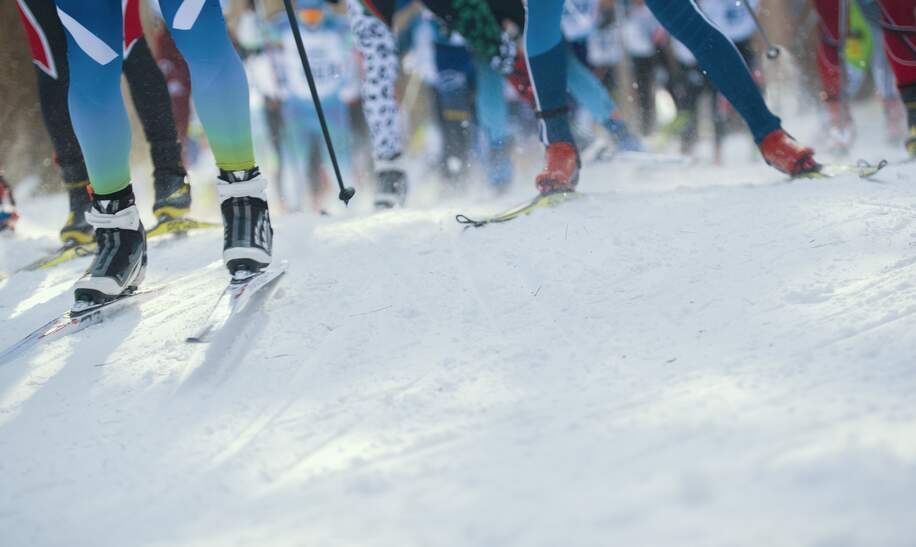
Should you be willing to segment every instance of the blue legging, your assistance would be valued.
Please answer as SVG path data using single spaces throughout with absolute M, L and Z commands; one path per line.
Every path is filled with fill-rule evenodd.
M 475 98 L 475 106 L 479 123 L 486 133 L 489 146 L 500 145 L 504 144 L 508 138 L 508 106 L 503 94 L 504 76 L 492 68 L 488 62 L 475 56 L 473 60 L 476 73 L 477 87 Z
M 120 90 L 121 67 L 123 59 L 124 26 L 121 0 L 55 0 L 67 34 L 70 75 L 69 105 L 73 126 L 83 152 L 91 183 L 95 192 L 102 195 L 117 192 L 129 184 L 130 125 Z M 190 68 L 195 105 L 219 167 L 228 170 L 246 169 L 255 166 L 251 136 L 247 81 L 242 64 L 229 39 L 218 0 L 157 0 L 163 16 L 174 39 Z
M 692 0 L 646 0 L 646 4 L 669 33 L 691 50 L 701 67 L 716 87 L 731 103 L 748 124 L 756 142 L 760 143 L 769 133 L 780 127 L 780 121 L 767 107 L 740 54 L 731 42 L 703 16 Z M 566 116 L 560 115 L 566 106 L 566 61 L 560 26 L 564 0 L 526 0 L 525 48 L 538 107 L 545 117 L 542 121 L 542 139 L 546 142 L 573 142 Z
M 592 71 L 579 60 L 571 49 L 567 47 L 567 83 L 570 95 L 599 123 L 604 124 L 614 117 L 621 118 L 618 107 L 611 97 L 608 91 Z

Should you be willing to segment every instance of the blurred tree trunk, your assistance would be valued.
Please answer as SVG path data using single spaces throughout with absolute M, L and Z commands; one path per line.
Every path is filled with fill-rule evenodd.
M 52 148 L 43 124 L 37 96 L 35 69 L 32 63 L 27 40 L 14 2 L 1 2 L 0 7 L 0 165 L 5 171 L 8 180 L 13 183 L 31 175 L 37 176 L 51 188 L 59 187 L 59 177 L 52 162 Z

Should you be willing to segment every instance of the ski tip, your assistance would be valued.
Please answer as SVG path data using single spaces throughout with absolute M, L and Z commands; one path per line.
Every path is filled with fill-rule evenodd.
M 200 336 L 190 336 L 192 337 L 187 337 L 185 341 L 186 343 L 197 344 L 203 344 L 207 343 L 207 341 L 204 337 Z

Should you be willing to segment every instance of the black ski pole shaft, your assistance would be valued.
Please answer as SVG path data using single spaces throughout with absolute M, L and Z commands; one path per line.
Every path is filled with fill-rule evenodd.
M 767 50 L 766 53 L 766 57 L 770 59 L 774 59 L 778 57 L 780 53 L 780 48 L 772 44 L 772 43 L 769 39 L 768 35 L 749 2 L 749 0 L 739 0 L 745 7 L 751 17 L 761 36 L 765 44 Z
M 338 198 L 346 204 L 355 194 L 355 188 L 344 186 L 339 166 L 325 118 L 316 86 L 293 7 L 291 0 L 284 0 L 286 11 L 302 65 L 306 77 L 322 130 L 323 135 L 335 173 L 340 192 Z

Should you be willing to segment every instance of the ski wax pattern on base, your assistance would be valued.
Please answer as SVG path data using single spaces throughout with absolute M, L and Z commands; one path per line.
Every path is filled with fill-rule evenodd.
M 488 224 L 505 222 L 528 214 L 539 208 L 554 207 L 563 203 L 583 197 L 585 195 L 579 192 L 558 192 L 537 196 L 531 200 L 511 208 L 501 213 L 476 219 L 473 219 L 463 214 L 458 214 L 455 218 L 458 223 L 466 225 L 466 227 L 481 227 Z
M 127 303 L 137 303 L 150 296 L 162 291 L 164 286 L 144 289 L 127 291 L 114 299 L 102 304 L 95 305 L 80 309 L 73 308 L 48 322 L 28 335 L 12 346 L 0 353 L 0 365 L 22 355 L 32 348 L 43 342 L 47 342 L 76 333 L 93 325 L 98 324 L 115 315 L 127 307 Z
M 256 293 L 262 289 L 270 286 L 287 271 L 288 262 L 284 260 L 274 264 L 262 271 L 242 278 L 233 278 L 219 296 L 216 303 L 207 318 L 205 322 L 196 335 L 187 338 L 185 342 L 194 343 L 207 343 L 226 328 L 232 321 L 247 309 L 249 304 Z

